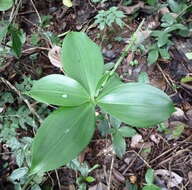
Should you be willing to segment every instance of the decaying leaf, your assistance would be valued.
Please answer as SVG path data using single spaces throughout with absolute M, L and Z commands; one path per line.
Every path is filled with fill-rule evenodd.
M 150 138 L 155 144 L 159 144 L 160 141 L 160 137 L 156 134 L 152 134 L 151 136 L 150 134 Z
M 140 1 L 138 3 L 132 6 L 120 6 L 121 9 L 128 15 L 135 13 L 137 10 L 144 7 L 144 2 Z
M 167 184 L 168 189 L 169 188 L 178 187 L 178 185 L 182 183 L 183 179 L 183 178 L 179 176 L 179 175 L 174 172 L 169 171 L 164 169 L 158 169 L 160 170 L 155 170 L 155 176 L 159 178 L 159 176 L 162 181 L 162 184 Z
M 61 47 L 57 46 L 55 46 L 48 52 L 48 56 L 50 60 L 50 61 L 55 67 L 62 68 L 61 61 L 60 62 L 60 57 Z
M 143 142 L 143 139 L 141 135 L 137 134 L 138 135 L 134 135 L 131 140 L 131 147 L 133 148 L 137 148 L 139 144 Z
M 140 44 L 144 42 L 147 38 L 149 38 L 150 35 L 152 31 L 150 30 L 143 30 L 145 31 L 140 31 L 136 32 L 136 39 L 135 44 Z

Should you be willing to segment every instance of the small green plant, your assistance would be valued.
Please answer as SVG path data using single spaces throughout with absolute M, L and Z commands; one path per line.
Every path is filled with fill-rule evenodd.
M 155 38 L 155 43 L 151 46 L 149 47 L 148 58 L 148 63 L 151 64 L 155 63 L 159 57 L 162 57 L 164 59 L 168 59 L 170 58 L 169 51 L 168 53 L 169 48 L 173 43 L 171 42 L 170 37 L 172 36 L 172 32 L 173 32 L 177 31 L 179 35 L 184 35 L 188 33 L 188 28 L 182 24 L 178 23 L 177 19 L 173 17 L 170 13 L 166 13 L 161 19 L 161 27 L 164 29 L 160 30 L 154 30 L 151 34 L 151 36 Z
M 111 7 L 110 9 L 105 11 L 103 10 L 99 11 L 99 12 L 95 17 L 96 21 L 95 19 L 95 24 L 98 24 L 99 29 L 102 30 L 108 27 L 112 27 L 112 24 L 116 23 L 118 25 L 122 28 L 124 26 L 124 22 L 122 20 L 125 16 L 123 12 L 117 9 L 119 8 L 116 7 Z
M 62 64 L 67 76 L 56 74 L 47 76 L 35 82 L 32 88 L 28 94 L 32 97 L 41 102 L 55 105 L 60 107 L 46 118 L 42 125 L 38 130 L 32 146 L 32 161 L 30 171 L 30 175 L 38 173 L 39 171 L 44 172 L 55 169 L 67 163 L 76 157 L 87 145 L 90 141 L 95 130 L 95 107 L 98 106 L 105 112 L 111 115 L 121 121 L 136 127 L 151 127 L 167 119 L 174 110 L 172 102 L 168 96 L 160 90 L 147 84 L 141 83 L 122 83 L 119 78 L 115 75 L 115 70 L 121 62 L 134 43 L 134 37 L 131 41 L 111 71 L 104 73 L 104 67 L 102 54 L 100 48 L 93 42 L 82 32 L 70 32 L 64 39 L 62 50 Z M 120 134 L 125 136 L 125 131 Z M 124 129 L 119 128 L 118 132 L 122 130 Z
M 131 60 L 129 64 L 132 66 L 138 65 L 139 64 L 137 60 L 133 60 L 132 62 Z
M 87 188 L 87 183 L 91 183 L 95 181 L 95 178 L 89 175 L 92 171 L 99 167 L 99 165 L 95 165 L 91 168 L 89 168 L 89 166 L 85 163 L 81 163 L 76 159 L 73 160 L 67 164 L 67 167 L 72 169 L 80 173 L 80 175 L 77 179 L 76 182 L 78 186 L 78 190 L 86 190 Z
M 145 175 L 145 180 L 147 184 L 146 183 L 142 190 L 161 190 L 161 188 L 160 188 L 154 184 L 154 170 L 152 169 L 148 169 Z
M 125 137 L 131 137 L 138 133 L 136 131 L 136 130 L 130 127 L 122 125 L 121 127 L 121 123 L 123 123 L 119 120 L 111 116 L 109 120 L 109 121 L 104 118 L 103 117 L 98 126 L 99 131 L 100 131 L 102 136 L 105 136 L 111 134 L 112 137 L 112 141 L 113 149 L 116 155 L 121 158 L 125 153 L 126 149 L 126 144 Z

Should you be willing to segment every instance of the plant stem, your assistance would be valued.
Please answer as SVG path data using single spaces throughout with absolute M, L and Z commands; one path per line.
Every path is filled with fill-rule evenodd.
M 26 190 L 30 183 L 33 179 L 33 176 L 29 177 L 29 178 L 25 184 L 24 185 L 22 189 L 22 190 Z
M 124 58 L 135 44 L 136 38 L 137 40 L 137 35 L 136 35 L 140 30 L 144 23 L 144 18 L 141 23 L 139 25 L 137 29 L 131 37 L 130 42 L 125 48 L 125 50 L 124 50 L 119 58 L 116 63 L 112 70 L 111 70 L 106 78 L 103 82 L 99 90 L 98 91 L 97 95 L 101 92 L 111 76 L 113 75 L 119 65 L 120 65 Z

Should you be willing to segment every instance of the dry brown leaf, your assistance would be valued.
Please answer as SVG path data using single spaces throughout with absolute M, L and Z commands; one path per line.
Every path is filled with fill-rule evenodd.
M 134 135 L 131 140 L 131 147 L 134 148 L 138 148 L 138 145 L 140 148 L 140 143 L 143 143 L 144 142 L 142 136 L 138 134 L 136 135 Z
M 129 177 L 130 183 L 135 184 L 137 181 L 137 177 L 134 175 L 133 175 Z
M 54 46 L 48 53 L 49 61 L 50 59 L 51 64 L 55 66 L 55 67 L 62 68 L 61 60 L 60 55 L 61 51 L 61 47 L 57 46 Z
M 166 7 L 162 7 L 163 8 L 160 8 L 159 12 L 162 16 L 163 15 L 167 13 L 170 13 L 169 9 Z
M 154 172 L 156 177 L 161 177 L 157 180 L 161 179 L 162 180 L 162 184 L 167 184 L 168 189 L 169 188 L 178 187 L 178 185 L 182 183 L 183 179 L 183 178 L 179 176 L 179 175 L 174 172 L 163 169 L 158 169 L 160 170 L 155 170 L 155 172 Z
M 142 31 L 139 31 L 135 33 L 136 37 L 136 39 L 135 44 L 139 44 L 143 43 L 146 39 L 150 37 L 152 31 L 150 30 L 146 30 Z
M 150 138 L 155 144 L 159 144 L 160 141 L 160 137 L 156 134 L 152 134 L 151 136 L 150 134 Z
M 121 9 L 128 15 L 135 13 L 137 10 L 144 7 L 144 2 L 140 1 L 138 3 L 132 6 L 120 6 L 120 10 Z

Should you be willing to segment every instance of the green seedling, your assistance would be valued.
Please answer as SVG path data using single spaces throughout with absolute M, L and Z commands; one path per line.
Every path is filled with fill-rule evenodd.
M 154 184 L 153 185 L 154 181 L 154 173 L 153 169 L 148 169 L 145 175 L 145 179 L 146 183 L 143 188 L 142 190 L 161 190 L 161 188 L 160 188 Z
M 151 33 L 151 36 L 155 38 L 155 42 L 153 45 L 149 47 L 148 58 L 148 63 L 151 64 L 155 63 L 158 59 L 160 57 L 162 57 L 164 59 L 168 59 L 170 58 L 169 51 L 168 53 L 169 48 L 172 44 L 170 37 L 172 37 L 172 32 L 178 31 L 176 32 L 181 35 L 185 35 L 188 30 L 188 28 L 182 24 L 178 23 L 176 19 L 169 13 L 168 13 L 164 15 L 161 20 L 162 22 L 161 27 L 164 29 L 160 30 L 156 30 Z
M 59 108 L 48 116 L 44 121 L 38 130 L 32 146 L 32 161 L 30 171 L 31 175 L 40 172 L 44 172 L 52 170 L 66 164 L 77 156 L 87 145 L 90 141 L 95 130 L 95 110 L 96 106 L 101 108 L 105 112 L 111 115 L 121 121 L 132 126 L 139 127 L 151 127 L 168 119 L 174 110 L 173 104 L 170 98 L 162 91 L 150 85 L 142 83 L 123 83 L 115 74 L 115 70 L 127 54 L 134 42 L 134 37 L 130 42 L 112 70 L 109 72 L 104 73 L 104 66 L 102 54 L 100 48 L 93 42 L 83 32 L 69 32 L 65 38 L 63 43 L 61 60 L 66 76 L 58 74 L 49 75 L 35 82 L 32 88 L 28 94 L 39 102 L 59 106 Z M 126 134 L 124 131 L 120 134 Z
M 102 30 L 108 27 L 112 27 L 112 24 L 116 23 L 118 25 L 122 28 L 124 26 L 124 22 L 122 20 L 125 16 L 123 12 L 117 9 L 119 8 L 116 7 L 111 7 L 110 9 L 105 11 L 103 10 L 99 11 L 99 12 L 95 17 L 96 21 L 95 19 L 95 24 L 98 24 L 99 29 Z
M 76 159 L 72 160 L 68 165 L 67 163 L 67 167 L 68 167 L 80 173 L 80 175 L 77 179 L 76 182 L 78 186 L 78 190 L 86 190 L 87 188 L 87 183 L 91 183 L 95 181 L 95 178 L 90 175 L 91 172 L 99 167 L 99 165 L 95 165 L 91 168 L 89 168 L 89 166 L 85 163 L 81 163 Z

